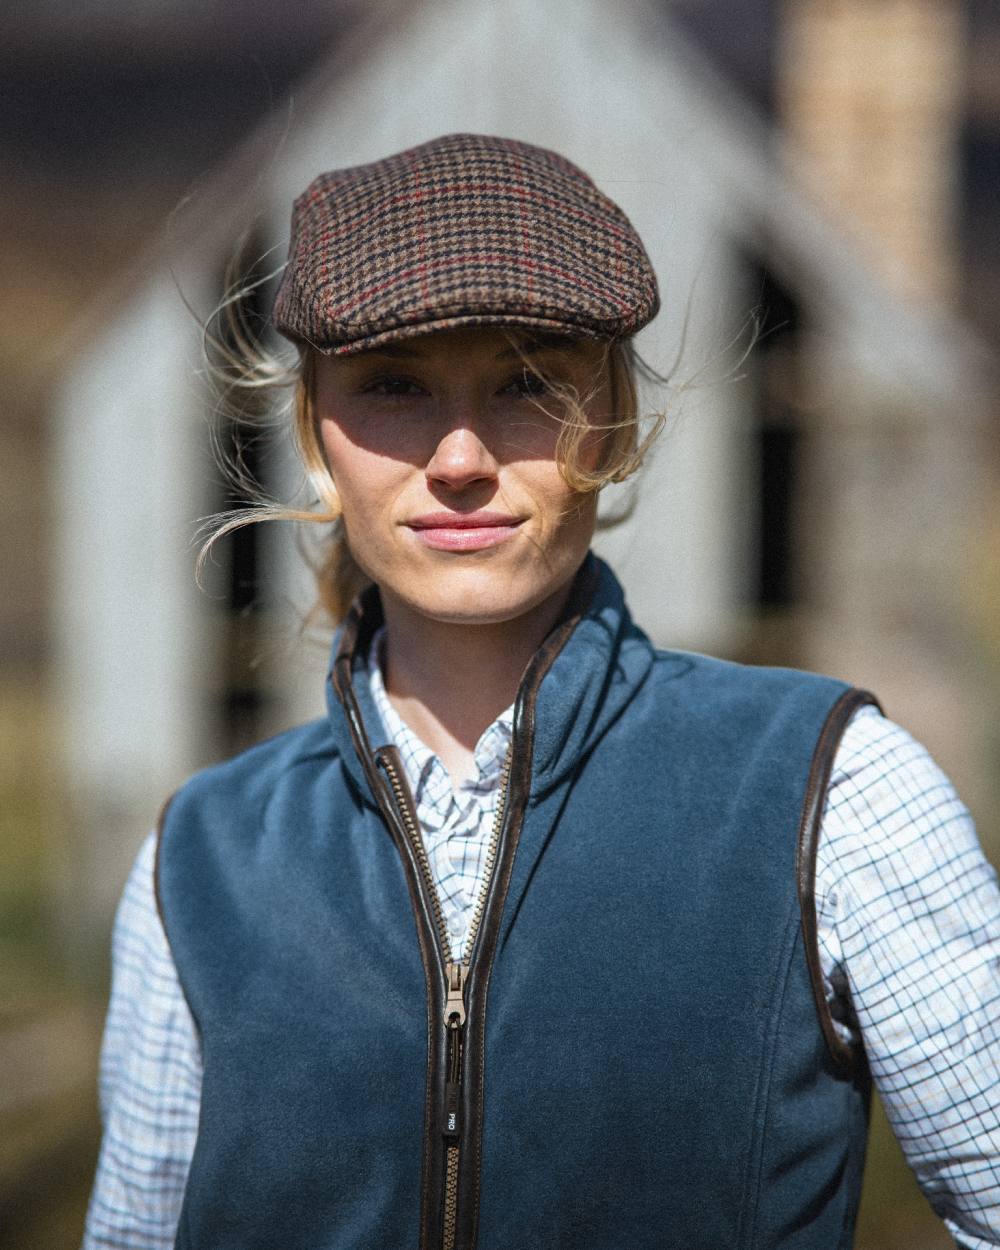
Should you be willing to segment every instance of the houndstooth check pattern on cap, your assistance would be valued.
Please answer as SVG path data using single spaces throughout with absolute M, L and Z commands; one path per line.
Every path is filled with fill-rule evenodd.
M 625 214 L 581 170 L 557 153 L 516 140 L 460 133 L 445 136 L 373 163 L 319 175 L 294 203 L 289 257 L 274 306 L 274 324 L 284 335 L 330 354 L 348 354 L 436 329 L 475 324 L 508 324 L 608 340 L 633 333 L 653 317 L 660 306 L 655 275 L 640 239 Z

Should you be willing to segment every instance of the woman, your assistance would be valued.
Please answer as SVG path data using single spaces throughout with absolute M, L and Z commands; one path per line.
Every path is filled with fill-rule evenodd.
M 632 471 L 641 458 L 629 337 L 657 312 L 655 277 L 631 223 L 578 169 L 553 153 L 509 140 L 454 134 L 368 166 L 321 175 L 296 203 L 290 253 L 275 307 L 275 326 L 301 347 L 296 429 L 311 482 L 340 535 L 321 572 L 321 593 L 335 612 L 362 587 L 333 644 L 328 715 L 196 776 L 176 794 L 138 860 L 119 912 L 103 1074 L 106 1131 L 85 1246 L 458 1248 L 849 1247 L 863 1163 L 870 1074 L 929 1199 L 965 1247 L 1000 1245 L 1000 1173 L 995 1095 L 1000 901 L 965 809 L 922 748 L 879 713 L 873 697 L 826 678 L 654 650 L 630 619 L 613 573 L 588 553 L 599 487 Z

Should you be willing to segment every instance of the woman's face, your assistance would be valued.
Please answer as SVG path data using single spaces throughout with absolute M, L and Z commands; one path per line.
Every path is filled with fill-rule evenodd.
M 575 493 L 564 481 L 555 459 L 561 407 L 540 378 L 577 387 L 592 421 L 607 420 L 609 387 L 602 345 L 564 338 L 533 339 L 501 329 L 473 327 L 431 333 L 350 357 L 317 356 L 315 410 L 321 439 L 340 500 L 348 541 L 355 560 L 384 594 L 437 621 L 486 624 L 512 620 L 564 592 L 592 540 L 597 493 Z M 585 447 L 584 464 L 597 463 L 599 433 Z

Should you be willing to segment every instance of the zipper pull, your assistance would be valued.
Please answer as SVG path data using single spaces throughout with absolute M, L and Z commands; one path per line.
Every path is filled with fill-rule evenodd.
M 461 1080 L 463 1029 L 466 1016 L 463 995 L 466 966 L 460 963 L 447 963 L 446 968 L 448 990 L 445 1013 L 447 1036 L 447 1060 L 444 1113 L 442 1128 L 443 1135 L 447 1140 L 456 1141 L 461 1137 Z
M 461 1095 L 461 1087 L 458 1079 L 450 1079 L 446 1082 L 445 1091 L 445 1101 L 442 1131 L 444 1138 L 457 1142 L 461 1135 L 461 1117 L 460 1113 Z M 457 1028 L 449 1028 L 449 1046 L 455 1046 L 459 1044 L 457 1034 Z
M 466 1015 L 463 994 L 467 969 L 463 963 L 448 963 L 446 967 L 447 985 L 447 997 L 445 1009 L 445 1025 L 451 1029 L 453 1017 L 457 1015 L 457 1023 L 460 1028 L 465 1023 Z

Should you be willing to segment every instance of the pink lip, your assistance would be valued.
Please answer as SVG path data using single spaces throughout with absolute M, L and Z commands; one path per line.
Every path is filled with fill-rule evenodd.
M 440 512 L 422 515 L 405 523 L 423 544 L 434 549 L 450 551 L 475 551 L 496 545 L 511 537 L 522 523 L 524 519 L 496 512 L 479 511 L 471 513 Z

